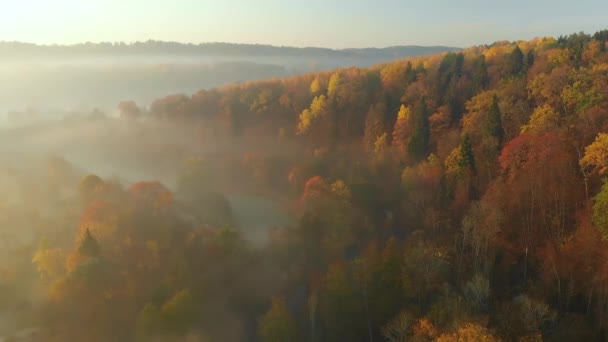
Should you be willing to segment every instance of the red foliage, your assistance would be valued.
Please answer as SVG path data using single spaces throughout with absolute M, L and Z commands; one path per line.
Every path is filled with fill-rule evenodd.
M 304 191 L 301 197 L 300 201 L 302 206 L 311 201 L 317 200 L 324 194 L 328 191 L 329 187 L 325 180 L 319 176 L 312 176 L 306 183 L 304 187 Z
M 158 181 L 141 181 L 134 184 L 130 187 L 129 191 L 138 206 L 151 207 L 158 209 L 170 207 L 173 203 L 173 193 Z

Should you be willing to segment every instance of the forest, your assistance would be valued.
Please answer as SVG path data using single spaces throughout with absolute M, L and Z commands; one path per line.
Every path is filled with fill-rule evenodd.
M 3 244 L 0 277 L 0 331 L 26 331 L 39 341 L 390 341 L 608 341 L 608 31 L 512 42 L 506 41 L 359 68 L 355 67 L 274 79 L 238 83 L 188 94 L 169 95 L 146 105 L 127 100 L 118 104 L 119 119 L 98 113 L 36 126 L 3 129 L 0 133 L 0 240 Z
M 142 103 L 149 103 L 159 97 L 174 93 L 190 93 L 203 89 L 208 89 L 232 83 L 291 76 L 299 74 L 351 66 L 364 67 L 401 58 L 458 50 L 457 48 L 442 46 L 398 46 L 386 48 L 350 49 L 339 50 L 318 48 L 301 48 L 246 44 L 213 43 L 187 44 L 151 40 L 144 42 L 87 43 L 68 45 L 40 45 L 18 42 L 0 41 L 0 125 L 5 112 L 10 112 L 12 117 L 20 117 L 33 112 L 40 119 L 67 111 L 82 111 L 96 108 L 107 111 L 113 109 L 122 100 L 129 99 Z

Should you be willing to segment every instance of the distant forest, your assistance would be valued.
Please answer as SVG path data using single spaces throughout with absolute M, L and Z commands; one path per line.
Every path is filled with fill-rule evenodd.
M 87 43 L 71 45 L 41 45 L 19 42 L 0 42 L 0 58 L 23 56 L 34 54 L 41 54 L 45 56 L 65 56 L 100 55 L 155 55 L 214 56 L 280 56 L 285 57 L 289 56 L 326 57 L 363 57 L 376 58 L 380 57 L 399 58 L 406 56 L 421 56 L 446 51 L 456 51 L 460 48 L 443 46 L 398 46 L 382 48 L 353 48 L 337 50 L 325 48 L 308 47 L 304 48 L 251 44 L 215 43 L 187 44 L 175 42 L 148 40 L 150 41 L 129 43 L 119 42 Z

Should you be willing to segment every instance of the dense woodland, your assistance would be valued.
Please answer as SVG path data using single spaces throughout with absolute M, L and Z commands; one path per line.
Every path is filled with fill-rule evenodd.
M 585 341 L 608 340 L 608 181 L 603 181 L 608 169 L 608 30 L 591 35 L 582 34 L 474 47 L 462 51 L 401 60 L 364 69 L 355 68 L 242 84 L 159 99 L 145 109 L 130 101 L 120 103 L 121 124 L 143 132 L 154 122 L 154 135 L 163 136 L 162 126 L 192 137 L 199 146 L 229 145 L 225 149 L 192 155 L 174 166 L 178 173 L 174 186 L 149 179 L 131 184 L 77 172 L 62 158 L 52 159 L 38 184 L 21 192 L 38 214 L 22 213 L 39 226 L 40 244 L 18 249 L 24 260 L 3 272 L 4 305 L 11 305 L 27 280 L 39 295 L 27 317 L 47 341 L 308 341 Z M 263 244 L 249 242 L 246 225 L 236 226 L 227 193 L 250 193 L 272 198 L 293 220 L 288 226 L 269 227 Z M 181 153 L 153 145 L 159 159 Z

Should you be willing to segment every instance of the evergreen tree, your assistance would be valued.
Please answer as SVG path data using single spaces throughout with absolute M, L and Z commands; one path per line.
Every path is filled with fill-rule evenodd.
M 487 135 L 497 138 L 499 146 L 501 145 L 504 137 L 504 131 L 502 123 L 502 115 L 499 107 L 498 100 L 498 96 L 494 95 L 492 104 L 488 113 L 485 130 Z
M 535 60 L 535 55 L 533 50 L 529 50 L 526 54 L 525 56 L 525 60 L 524 62 L 526 71 L 530 69 L 534 64 Z
M 408 154 L 413 161 L 419 161 L 427 157 L 428 152 L 430 137 L 429 115 L 426 100 L 423 96 L 418 102 L 413 112 L 413 117 L 414 129 L 408 145 Z
M 475 158 L 469 134 L 465 134 L 462 141 L 460 150 L 461 152 L 461 156 L 460 160 L 462 165 L 460 165 L 462 168 L 469 169 L 474 175 L 476 172 Z
M 524 69 L 524 57 L 523 53 L 519 47 L 520 46 L 516 46 L 512 53 L 508 57 L 507 65 L 508 69 L 508 74 L 511 76 L 519 76 L 523 73 Z
M 474 93 L 478 93 L 482 90 L 486 89 L 489 83 L 489 76 L 487 70 L 487 66 L 485 60 L 485 56 L 480 54 L 473 62 L 473 73 L 472 78 L 473 84 L 472 88 Z
M 93 258 L 99 257 L 100 253 L 100 247 L 97 241 L 93 236 L 87 227 L 84 237 L 81 242 L 78 250 L 81 255 Z

